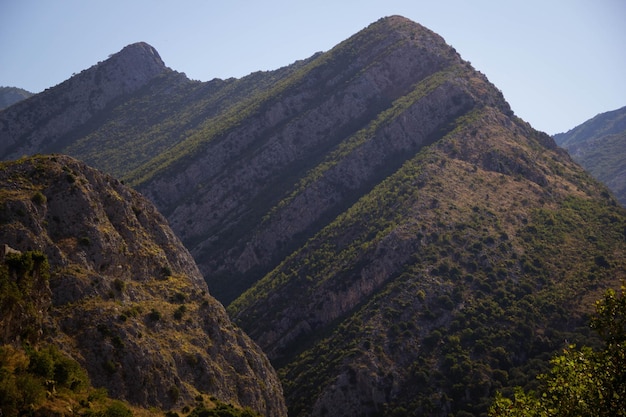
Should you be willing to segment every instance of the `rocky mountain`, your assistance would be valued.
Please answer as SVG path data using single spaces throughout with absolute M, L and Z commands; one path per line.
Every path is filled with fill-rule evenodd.
M 600 114 L 565 133 L 558 134 L 554 136 L 555 141 L 561 146 L 568 150 L 574 159 L 589 171 L 596 178 L 608 185 L 622 205 L 626 205 L 626 107 Z
M 332 49 L 275 71 L 255 73 L 240 79 L 195 82 L 172 70 L 161 73 L 136 91 L 110 103 L 43 150 L 69 153 L 120 178 L 153 201 L 195 259 L 213 295 L 225 304 L 232 318 L 261 346 L 280 373 L 290 416 L 408 415 L 461 416 L 484 414 L 497 390 L 509 395 L 517 384 L 531 389 L 553 353 L 569 343 L 594 344 L 585 319 L 605 287 L 616 287 L 626 274 L 626 214 L 606 188 L 586 173 L 553 139 L 516 117 L 498 89 L 433 32 L 400 16 L 379 20 Z M 14 142 L 16 155 L 29 150 L 31 130 L 25 128 Z M 13 117 L 0 111 L 0 126 L 14 126 Z M 8 137 L 12 129 L 0 127 L 0 137 Z M 38 110 L 36 106 L 24 109 L 22 117 Z
M 231 322 L 222 305 L 209 294 L 206 284 L 192 258 L 151 203 L 115 179 L 66 156 L 55 155 L 28 158 L 2 164 L 0 171 L 0 239 L 7 253 L 22 253 L 35 250 L 47 259 L 49 266 L 49 279 L 43 279 L 41 274 L 33 274 L 31 284 L 18 282 L 20 288 L 31 288 L 31 303 L 4 301 L 0 332 L 2 344 L 44 341 L 54 345 L 85 368 L 94 387 L 105 387 L 110 395 L 141 407 L 180 408 L 202 394 L 270 416 L 285 416 L 286 411 L 280 382 L 270 363 L 255 343 Z
M 66 136 L 92 118 L 113 102 L 135 92 L 159 75 L 171 72 L 164 64 L 156 50 L 145 43 L 137 43 L 127 47 L 107 60 L 92 67 L 56 86 L 6 109 L 0 113 L 0 152 L 4 159 L 14 159 L 28 154 L 50 152 L 62 146 Z
M 27 98 L 31 97 L 34 94 L 23 89 L 15 87 L 0 87 L 0 110 L 1 110 L 14 104 Z

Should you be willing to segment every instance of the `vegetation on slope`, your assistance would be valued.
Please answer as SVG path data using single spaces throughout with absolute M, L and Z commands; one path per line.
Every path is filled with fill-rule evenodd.
M 626 416 L 626 338 L 626 287 L 622 285 L 620 294 L 610 288 L 602 299 L 596 302 L 596 313 L 591 319 L 591 327 L 600 334 L 604 346 L 598 350 L 587 347 L 577 348 L 573 345 L 567 346 L 561 355 L 552 358 L 550 371 L 539 376 L 541 384 L 537 392 L 516 389 L 512 399 L 499 394 L 490 409 L 489 415 L 493 417 L 504 416 L 522 417 L 535 416 L 539 417 L 592 416 Z
M 112 177 L 104 175 L 69 157 L 52 154 L 3 163 L 0 172 L 0 233 L 9 269 L 36 271 L 23 276 L 11 274 L 0 281 L 2 292 L 0 326 L 1 343 L 13 345 L 12 357 L 31 347 L 38 351 L 55 345 L 63 355 L 74 358 L 85 370 L 94 386 L 107 388 L 110 397 L 126 400 L 139 409 L 153 407 L 166 410 L 175 410 L 195 404 L 207 394 L 216 398 L 209 404 L 231 403 L 239 410 L 248 407 L 258 413 L 285 416 L 284 398 L 276 374 L 263 354 L 251 340 L 231 323 L 222 306 L 209 295 L 204 281 L 191 257 L 150 203 Z M 22 368 L 10 369 L 11 380 L 20 381 Z M 29 252 L 32 247 L 41 252 Z
M 241 79 L 215 80 L 205 83 L 190 81 L 184 74 L 173 72 L 159 76 L 135 94 L 109 106 L 86 124 L 66 138 L 62 147 L 57 147 L 54 151 L 74 155 L 93 166 L 133 184 L 137 182 L 134 172 L 155 158 L 161 158 L 174 152 L 193 135 L 199 130 L 203 132 L 216 123 L 229 108 L 251 96 L 255 97 L 279 79 L 296 70 L 304 62 L 300 61 L 276 71 L 254 73 Z
M 558 134 L 554 136 L 558 144 L 568 150 L 575 160 L 588 170 L 593 176 L 604 183 L 610 188 L 622 205 L 626 205 L 626 167 L 624 163 L 626 156 L 626 107 L 617 110 L 601 114 L 578 126 L 565 133 Z
M 2 335 L 0 342 L 0 411 L 3 416 L 11 417 L 33 413 L 41 415 L 55 413 L 62 415 L 68 411 L 93 416 L 127 416 L 133 414 L 123 402 L 110 400 L 105 390 L 97 390 L 92 387 L 86 371 L 75 361 L 60 351 L 53 345 L 40 340 L 43 323 L 46 318 L 41 308 L 42 299 L 46 300 L 46 289 L 50 273 L 47 258 L 40 252 L 29 251 L 24 253 L 8 252 L 0 264 L 0 328 Z
M 339 403 L 382 414 L 476 415 L 486 412 L 496 391 L 510 392 L 514 386 L 535 387 L 535 375 L 546 370 L 550 356 L 569 342 L 596 343 L 584 325 L 590 301 L 625 277 L 626 216 L 612 197 L 557 149 L 545 148 L 546 139 L 521 122 L 513 126 L 492 109 L 486 108 L 458 119 L 458 128 L 410 160 L 341 215 L 228 308 L 242 326 L 264 347 L 280 370 L 291 416 L 334 414 Z
M 12 105 L 33 95 L 34 94 L 23 89 L 15 87 L 0 87 L 0 110 L 1 110 Z

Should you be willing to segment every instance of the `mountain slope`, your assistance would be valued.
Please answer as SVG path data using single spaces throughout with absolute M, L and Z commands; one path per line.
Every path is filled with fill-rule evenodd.
M 23 89 L 15 87 L 0 87 L 0 110 L 10 106 L 16 103 L 32 96 L 33 94 Z
M 484 77 L 474 72 L 435 34 L 403 18 L 395 17 L 375 24 L 317 58 L 261 96 L 254 96 L 222 115 L 175 148 L 127 176 L 128 181 L 157 204 L 168 218 L 176 232 L 190 249 L 217 298 L 226 303 L 276 265 L 280 260 L 406 160 L 412 153 L 435 140 L 451 128 L 450 122 L 470 109 L 478 99 L 511 111 L 498 94 L 484 98 L 481 89 L 468 90 L 468 85 L 485 83 Z M 374 137 L 382 133 L 394 137 L 394 141 L 382 142 Z
M 561 146 L 568 150 L 575 160 L 588 170 L 596 178 L 608 185 L 622 205 L 626 205 L 626 155 L 626 107 L 616 110 L 600 114 L 565 133 L 558 134 L 554 136 L 555 141 Z
M 122 177 L 183 140 L 200 125 L 208 123 L 217 115 L 244 98 L 262 91 L 285 75 L 298 69 L 306 60 L 275 71 L 254 73 L 241 79 L 215 80 L 205 83 L 189 80 L 184 74 L 173 71 L 165 66 L 155 49 L 143 42 L 127 46 L 118 53 L 62 83 L 11 109 L 0 111 L 0 159 L 7 160 L 34 153 L 62 153 L 72 155 L 97 168 L 118 177 Z
M 365 412 L 389 415 L 404 408 L 429 415 L 468 412 L 476 415 L 485 411 L 495 390 L 532 383 L 532 375 L 541 369 L 538 359 L 563 346 L 564 340 L 588 343 L 583 319 L 604 287 L 617 285 L 624 276 L 626 215 L 603 190 L 561 151 L 543 144 L 548 138 L 492 108 L 485 107 L 459 120 L 455 130 L 411 159 L 312 238 L 230 306 L 229 311 L 269 355 L 282 374 L 291 415 L 358 415 Z
M 155 49 L 144 43 L 137 43 L 128 46 L 107 60 L 88 69 L 58 85 L 6 109 L 0 113 L 0 154 L 4 160 L 14 159 L 26 154 L 54 152 L 61 145 L 66 136 L 82 125 L 112 102 L 136 91 L 157 76 L 171 71 L 166 67 Z
M 265 415 L 284 416 L 285 411 L 280 384 L 273 369 L 263 354 L 251 340 L 231 323 L 223 307 L 209 295 L 206 285 L 191 257 L 169 228 L 165 220 L 148 201 L 116 180 L 66 156 L 42 156 L 2 164 L 0 172 L 0 235 L 4 244 L 18 251 L 39 250 L 46 256 L 50 265 L 50 281 L 40 283 L 39 320 L 24 321 L 23 314 L 4 305 L 1 333 L 3 343 L 44 340 L 53 343 L 84 366 L 94 386 L 106 388 L 110 395 L 144 407 L 176 408 L 189 403 L 201 392 L 240 406 L 247 406 Z

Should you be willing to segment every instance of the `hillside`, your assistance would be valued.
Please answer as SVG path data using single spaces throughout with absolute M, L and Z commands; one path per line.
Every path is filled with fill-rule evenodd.
M 33 94 L 23 89 L 15 87 L 0 87 L 0 110 L 10 106 L 33 95 Z
M 109 103 L 42 151 L 68 152 L 122 179 L 153 202 L 193 256 L 213 295 L 225 304 L 233 320 L 259 344 L 280 373 L 290 416 L 325 416 L 400 415 L 463 416 L 484 414 L 498 389 L 510 396 L 515 385 L 533 388 L 553 353 L 570 343 L 595 344 L 585 321 L 604 288 L 617 288 L 626 275 L 626 214 L 605 187 L 585 172 L 554 140 L 516 117 L 499 90 L 432 31 L 397 15 L 379 20 L 332 49 L 275 71 L 255 73 L 243 78 L 198 83 L 170 70 L 161 72 L 137 90 Z M 23 123 L 14 151 L 28 153 L 32 131 Z M 21 114 L 22 118 L 40 110 L 32 98 Z M 12 115 L 0 111 L 4 126 L 16 126 Z M 102 64 L 122 69 L 124 63 L 111 59 Z
M 129 94 L 136 92 L 154 78 L 172 72 L 164 64 L 155 49 L 144 43 L 137 43 L 126 47 L 106 61 L 99 63 L 56 86 L 8 108 L 0 112 L 0 154 L 4 160 L 15 159 L 25 155 L 37 153 L 50 153 L 61 148 L 67 143 L 69 135 L 89 120 L 95 117 L 117 100 L 127 98 Z
M 192 258 L 151 203 L 113 178 L 102 174 L 71 158 L 59 155 L 35 157 L 2 164 L 0 171 L 0 233 L 2 245 L 8 245 L 9 254 L 37 250 L 36 264 L 45 258 L 50 269 L 35 274 L 14 276 L 22 297 L 3 299 L 0 332 L 2 344 L 51 344 L 84 367 L 94 387 L 105 387 L 110 396 L 140 407 L 180 408 L 193 404 L 200 393 L 241 407 L 246 406 L 268 416 L 285 416 L 285 410 L 280 383 L 266 357 L 252 341 L 231 323 L 223 307 L 211 296 Z
M 558 134 L 554 136 L 555 141 L 569 152 L 575 160 L 588 170 L 593 176 L 604 183 L 610 188 L 622 205 L 626 205 L 626 106 L 620 109 L 600 114 L 565 133 Z

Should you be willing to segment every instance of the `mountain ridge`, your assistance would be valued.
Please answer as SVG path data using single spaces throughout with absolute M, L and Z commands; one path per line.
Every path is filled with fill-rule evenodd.
M 8 107 L 16 103 L 32 96 L 32 93 L 21 88 L 15 87 L 6 87 L 2 86 L 0 89 L 0 110 Z
M 0 143 L 0 152 L 4 159 L 15 159 L 25 154 L 35 153 L 35 149 L 39 152 L 52 152 L 57 141 L 72 131 L 116 99 L 137 90 L 157 75 L 169 71 L 154 48 L 147 44 L 141 42 L 127 46 L 104 62 L 95 65 L 87 69 L 54 87 L 18 103 L 0 113 L 0 134 L 3 139 Z M 40 110 L 25 116 L 23 110 L 32 106 Z
M 554 139 L 561 146 L 568 150 L 575 160 L 588 170 L 598 179 L 609 186 L 622 205 L 626 206 L 626 165 L 623 161 L 626 157 L 626 149 L 624 145 L 626 138 L 626 106 L 616 110 L 603 113 L 596 116 L 567 132 L 555 135 Z

